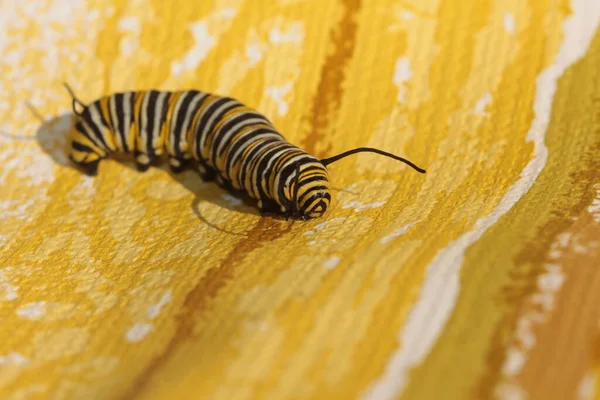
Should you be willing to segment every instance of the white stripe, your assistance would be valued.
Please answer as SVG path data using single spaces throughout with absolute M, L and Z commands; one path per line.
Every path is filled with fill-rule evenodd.
M 106 149 L 95 135 L 94 131 L 92 129 L 89 125 L 87 121 L 82 118 L 81 117 L 80 121 L 84 130 L 85 130 L 87 134 L 90 139 L 95 145 L 98 148 L 102 151 L 105 151 Z
M 147 126 L 148 112 L 147 108 L 150 96 L 150 92 L 147 92 L 144 96 L 142 103 L 140 112 L 141 114 L 141 123 L 138 130 L 138 134 L 141 139 L 141 143 L 143 144 L 141 151 L 138 146 L 136 146 L 137 150 L 147 154 L 148 135 L 152 133 L 148 131 Z
M 161 149 L 158 149 L 159 145 L 160 131 L 160 125 L 161 119 L 165 98 L 168 94 L 165 92 L 159 92 L 156 103 L 154 121 L 154 130 L 152 138 L 153 138 L 152 144 L 154 149 L 159 153 Z
M 175 140 L 175 128 L 177 120 L 177 116 L 180 108 L 183 101 L 187 96 L 187 92 L 181 94 L 176 101 L 171 119 L 171 125 L 169 129 L 168 138 L 168 144 L 169 154 L 175 156 L 175 150 L 174 146 Z
M 89 107 L 90 115 L 93 122 L 100 131 L 101 135 L 105 129 L 106 130 L 101 118 L 100 112 L 100 106 L 99 102 L 93 104 Z M 110 147 L 109 141 L 105 136 L 103 138 L 106 144 L 107 149 L 112 151 L 117 150 Z
M 194 96 L 193 100 L 189 104 L 188 109 L 186 112 L 183 125 L 182 126 L 182 130 L 180 140 L 180 149 L 186 153 L 190 154 L 193 153 L 189 151 L 187 143 L 187 132 L 189 129 L 188 127 L 193 120 L 194 111 L 198 103 L 209 95 L 205 93 L 199 93 Z
M 369 400 L 382 400 L 399 398 L 408 383 L 409 371 L 422 363 L 435 344 L 454 308 L 458 297 L 461 269 L 466 250 L 474 243 L 527 193 L 546 164 L 548 151 L 544 143 L 545 135 L 550 119 L 553 102 L 558 80 L 568 68 L 586 53 L 600 20 L 600 3 L 596 0 L 572 0 L 573 13 L 563 22 L 564 40 L 554 63 L 540 74 L 537 81 L 534 105 L 535 117 L 527 136 L 527 141 L 534 143 L 534 156 L 522 172 L 521 177 L 510 189 L 490 215 L 477 221 L 473 230 L 464 234 L 442 250 L 427 268 L 426 277 L 418 300 L 410 312 L 407 322 L 398 336 L 399 348 L 390 358 L 382 376 L 369 387 L 362 398 Z
M 132 110 L 131 105 L 131 98 L 134 94 L 131 92 L 125 92 L 123 98 L 123 103 L 124 125 L 123 123 L 124 134 L 126 142 L 129 140 L 129 134 L 130 134 Z M 127 150 L 131 151 L 132 149 L 127 144 Z

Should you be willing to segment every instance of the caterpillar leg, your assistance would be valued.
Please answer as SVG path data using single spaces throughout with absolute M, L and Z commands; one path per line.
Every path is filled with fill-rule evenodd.
M 97 174 L 99 163 L 103 157 L 96 153 L 89 147 L 77 141 L 72 141 L 71 148 L 68 157 L 78 170 L 89 176 L 96 176 Z
M 155 162 L 155 159 L 150 157 L 148 154 L 143 153 L 136 150 L 135 153 L 135 160 L 138 171 L 143 172 L 147 171 L 150 166 Z
M 92 161 L 87 162 L 79 161 L 75 160 L 72 156 L 69 156 L 69 158 L 81 172 L 88 176 L 92 177 L 97 175 L 99 162 L 100 162 L 100 158 L 97 159 Z
M 273 200 L 266 198 L 258 200 L 257 205 L 260 213 L 264 216 L 270 215 L 281 216 L 282 214 L 281 208 L 279 204 Z
M 169 164 L 170 168 L 173 173 L 178 174 L 190 168 L 191 164 L 191 160 L 187 159 L 181 159 L 173 156 L 169 156 Z
M 198 162 L 198 171 L 203 181 L 208 182 L 213 181 L 216 179 L 218 184 L 222 186 L 226 184 L 213 168 L 207 165 L 203 162 Z

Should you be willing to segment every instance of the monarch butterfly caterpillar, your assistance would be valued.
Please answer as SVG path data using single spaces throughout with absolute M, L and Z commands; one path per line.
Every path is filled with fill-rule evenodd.
M 162 154 L 167 153 L 171 170 L 177 174 L 195 163 L 204 181 L 216 180 L 221 187 L 245 193 L 257 201 L 260 213 L 272 213 L 305 220 L 322 216 L 328 208 L 331 198 L 327 166 L 349 155 L 361 152 L 372 152 L 404 162 L 422 174 L 426 172 L 404 158 L 376 149 L 363 147 L 350 150 L 329 158 L 319 159 L 288 142 L 266 117 L 235 99 L 195 90 L 173 91 L 161 91 L 155 90 L 114 93 L 100 98 L 87 105 L 78 99 L 68 84 L 64 84 L 72 99 L 72 107 L 76 118 L 75 131 L 71 141 L 69 159 L 88 176 L 96 176 L 99 162 L 113 152 L 133 153 L 139 171 L 146 171 Z

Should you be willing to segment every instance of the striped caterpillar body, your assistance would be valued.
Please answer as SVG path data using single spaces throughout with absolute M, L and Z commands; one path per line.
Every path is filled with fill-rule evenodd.
M 407 160 L 377 149 L 365 148 L 354 149 L 330 158 L 320 160 L 288 142 L 266 117 L 235 99 L 195 90 L 175 91 L 160 91 L 156 90 L 115 93 L 100 98 L 86 105 L 77 98 L 69 86 L 64 84 L 72 98 L 72 105 L 76 118 L 75 131 L 72 138 L 69 159 L 86 174 L 92 176 L 97 174 L 98 165 L 101 160 L 116 152 L 133 154 L 138 170 L 145 171 L 165 153 L 168 157 L 170 168 L 176 174 L 195 164 L 205 181 L 216 180 L 222 187 L 245 193 L 257 201 L 260 212 L 280 214 L 288 218 L 308 219 L 320 217 L 326 212 L 331 200 L 328 172 L 326 166 L 348 155 L 360 152 L 374 152 L 406 163 L 421 173 L 426 172 Z

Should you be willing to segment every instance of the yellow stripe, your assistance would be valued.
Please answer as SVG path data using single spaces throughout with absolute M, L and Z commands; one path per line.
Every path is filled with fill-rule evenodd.
M 109 129 L 103 128 L 102 133 L 107 144 L 110 149 L 113 150 L 119 147 L 116 145 L 114 136 L 115 132 L 110 116 L 109 103 L 109 96 L 104 96 L 100 101 L 100 111 L 102 116 L 109 126 Z
M 165 118 L 165 122 L 162 127 L 159 137 L 158 143 L 160 148 L 164 147 L 168 149 L 170 144 L 168 138 L 169 140 L 169 134 L 171 130 L 171 126 L 176 103 L 184 92 L 175 92 L 169 97 L 169 101 L 167 113 Z
M 111 115 L 109 105 L 110 96 L 104 96 L 100 101 L 100 107 L 103 118 L 106 120 L 111 130 L 115 130 L 112 124 Z
M 85 162 L 89 162 L 94 161 L 100 158 L 98 154 L 90 152 L 85 152 L 73 149 L 72 148 L 70 154 L 74 161 L 80 163 Z
M 142 105 L 146 92 L 140 92 L 135 92 L 135 100 L 133 114 L 133 121 L 131 125 L 131 131 L 133 136 L 134 142 L 132 148 L 136 148 L 139 150 L 143 150 L 144 143 L 141 137 L 140 129 L 141 117 L 141 111 Z M 140 149 L 140 145 L 143 147 Z
M 131 109 L 131 115 L 128 117 L 125 114 L 124 118 L 130 118 L 128 122 L 126 119 L 123 129 L 126 129 L 125 124 L 129 123 L 129 131 L 124 134 L 126 134 L 127 148 L 132 152 L 135 147 L 135 138 L 137 134 L 136 131 L 137 127 L 135 121 L 135 105 L 136 93 L 132 94 L 134 101 L 134 103 Z M 131 97 L 128 102 L 127 107 L 129 107 L 131 103 Z
M 81 143 L 92 149 L 95 152 L 102 156 L 106 155 L 106 151 L 98 146 L 84 134 L 76 130 L 73 136 L 73 140 Z

